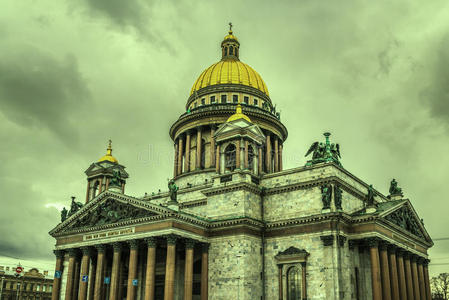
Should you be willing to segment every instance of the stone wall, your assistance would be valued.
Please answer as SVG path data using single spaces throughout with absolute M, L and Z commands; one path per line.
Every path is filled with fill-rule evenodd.
M 312 188 L 264 196 L 264 217 L 265 221 L 275 221 L 301 217 L 317 214 L 320 214 L 322 209 L 321 192 L 319 187 L 314 187 Z
M 262 282 L 260 274 L 262 270 L 262 257 L 260 253 L 261 245 L 261 240 L 255 237 L 246 235 L 231 236 L 216 238 L 210 240 L 209 255 L 209 299 L 214 300 L 226 300 L 233 299 L 250 300 L 259 299 L 262 295 Z

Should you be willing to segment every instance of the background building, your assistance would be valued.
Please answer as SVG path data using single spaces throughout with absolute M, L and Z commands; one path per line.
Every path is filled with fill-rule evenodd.
M 47 270 L 40 273 L 38 269 L 32 268 L 23 272 L 18 277 L 16 271 L 15 272 L 16 267 L 6 266 L 0 266 L 1 291 L 0 296 L 0 300 L 11 300 L 15 299 L 28 300 L 47 300 L 51 299 L 53 280 L 53 274 L 49 274 Z

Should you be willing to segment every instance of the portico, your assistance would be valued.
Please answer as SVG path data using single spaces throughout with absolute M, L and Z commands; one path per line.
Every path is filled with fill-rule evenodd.
M 66 222 L 52 231 L 57 240 L 56 251 L 56 269 L 59 275 L 55 277 L 52 299 L 119 299 L 162 299 L 166 300 L 181 299 L 207 299 L 208 271 L 207 241 L 200 221 L 192 217 L 176 215 L 170 209 L 145 203 L 108 191 L 89 203 Z M 106 212 L 96 218 L 92 218 L 92 212 L 98 211 Z M 140 215 L 140 223 L 127 217 Z M 122 200 L 135 200 L 133 205 Z

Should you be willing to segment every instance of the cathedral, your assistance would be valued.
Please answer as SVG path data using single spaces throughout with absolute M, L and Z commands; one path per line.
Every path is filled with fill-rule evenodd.
M 98 300 L 137 299 L 154 300 L 208 299 L 219 300 L 294 300 L 317 299 L 431 300 L 428 266 L 428 249 L 434 244 L 416 212 L 393 178 L 388 195 L 381 193 L 345 169 L 341 161 L 339 147 L 328 132 L 304 151 L 309 161 L 290 169 L 283 169 L 283 146 L 289 134 L 273 104 L 266 83 L 255 70 L 240 60 L 240 43 L 231 28 L 221 43 L 221 59 L 203 71 L 193 85 L 185 105 L 185 111 L 171 126 L 168 133 L 174 144 L 173 177 L 159 193 L 134 196 L 125 193 L 125 186 L 129 176 L 124 167 L 112 153 L 111 142 L 105 155 L 86 169 L 87 191 L 83 203 L 72 200 L 70 209 L 61 211 L 61 223 L 49 232 L 55 241 L 56 264 L 51 300 Z

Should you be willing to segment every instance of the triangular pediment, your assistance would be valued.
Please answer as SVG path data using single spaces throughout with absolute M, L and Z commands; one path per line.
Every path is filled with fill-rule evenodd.
M 423 224 L 423 223 L 411 205 L 410 201 L 406 200 L 405 201 L 387 210 L 378 216 L 404 231 L 410 234 L 427 241 L 428 242 L 432 243 L 432 241 Z
M 144 221 L 145 219 L 165 214 L 170 212 L 170 210 L 161 206 L 155 205 L 143 200 L 108 191 L 102 193 L 85 205 L 78 211 L 53 229 L 50 233 L 52 235 L 61 235 L 75 231 L 82 231 L 95 228 L 101 229 L 105 227 L 118 226 L 130 221 L 135 222 L 140 220 Z
M 220 125 L 215 134 L 215 138 L 219 138 L 223 135 L 227 135 L 233 132 L 235 132 L 240 135 L 245 131 L 248 136 L 248 134 L 254 138 L 261 141 L 265 140 L 265 136 L 259 126 L 255 124 L 249 122 L 244 119 L 240 119 L 232 122 L 222 123 L 224 124 Z

